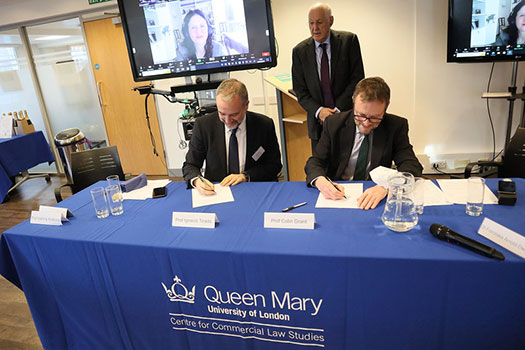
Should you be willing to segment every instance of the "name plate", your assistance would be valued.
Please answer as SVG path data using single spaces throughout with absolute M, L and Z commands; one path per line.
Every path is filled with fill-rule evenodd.
M 478 231 L 479 234 L 483 236 L 521 257 L 525 259 L 525 238 L 519 234 L 499 224 L 494 221 L 485 217 Z
M 62 225 L 62 217 L 61 213 L 57 212 L 48 212 L 32 211 L 31 214 L 30 223 L 33 224 L 49 225 L 58 226 Z
M 61 220 L 64 221 L 69 221 L 67 217 L 72 216 L 72 214 L 67 208 L 55 207 L 40 205 L 39 210 L 40 213 L 59 213 L 61 216 Z
M 209 228 L 215 228 L 215 223 L 219 221 L 215 213 L 207 213 L 185 212 L 173 212 L 172 217 L 172 226 L 179 227 Z
M 264 212 L 264 228 L 275 228 L 298 229 L 314 229 L 315 221 L 315 215 L 312 213 L 288 213 L 268 212 Z

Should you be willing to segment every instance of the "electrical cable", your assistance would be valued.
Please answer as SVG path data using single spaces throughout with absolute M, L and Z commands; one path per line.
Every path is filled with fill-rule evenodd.
M 148 92 L 145 98 L 145 111 L 147 124 L 150 136 L 151 141 L 153 148 L 153 154 L 160 158 L 161 161 L 166 168 L 167 168 L 166 162 L 165 161 L 163 157 L 159 157 L 156 147 L 156 143 L 152 132 L 148 110 L 148 99 L 151 94 L 152 93 Z
M 177 121 L 177 132 L 180 140 L 179 145 L 179 149 L 183 150 L 184 149 L 188 146 L 188 144 L 186 140 L 185 141 L 184 136 L 181 136 L 180 127 L 182 123 L 182 120 L 179 118 Z
M 158 153 L 156 149 L 156 145 L 152 132 L 151 128 L 150 119 L 148 111 L 148 100 L 151 93 L 148 92 L 145 98 L 145 111 L 147 124 L 150 136 L 151 141 L 153 148 L 153 152 L 158 158 Z
M 489 102 L 490 98 L 487 98 L 486 101 L 488 115 L 491 126 L 493 142 L 493 151 L 492 156 L 493 156 L 491 161 L 494 161 L 496 158 L 496 146 L 495 133 L 493 121 L 491 115 Z M 495 64 L 493 61 L 491 69 L 487 86 L 487 93 L 490 92 L 490 86 L 494 68 Z
M 464 178 L 462 174 L 461 175 L 449 173 L 444 172 L 438 168 L 437 164 L 433 164 L 433 169 L 437 171 L 439 173 L 445 175 L 450 176 L 450 178 L 457 179 L 462 179 Z

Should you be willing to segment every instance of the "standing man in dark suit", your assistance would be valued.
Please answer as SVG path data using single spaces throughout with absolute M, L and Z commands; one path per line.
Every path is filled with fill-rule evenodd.
M 326 120 L 316 153 L 307 161 L 305 169 L 307 185 L 318 188 L 326 199 L 340 199 L 344 197 L 344 188 L 330 180 L 368 180 L 370 171 L 379 166 L 390 167 L 394 161 L 398 171 L 411 173 L 415 176 L 421 176 L 422 167 L 415 155 L 408 136 L 408 121 L 404 118 L 385 112 L 390 102 L 390 89 L 384 80 L 378 77 L 364 79 L 358 83 L 353 95 L 354 106 L 353 110 L 335 114 Z M 357 200 L 360 209 L 373 209 L 387 195 L 387 190 L 379 184 L 366 190 Z
M 293 61 L 292 70 L 293 88 L 300 104 L 307 111 L 308 134 L 311 141 L 313 154 L 322 131 L 322 125 L 328 117 L 337 112 L 349 110 L 353 105 L 351 98 L 356 85 L 364 76 L 364 71 L 358 38 L 354 33 L 330 30 L 334 20 L 330 8 L 327 4 L 317 3 L 309 9 L 308 18 L 311 37 L 300 42 L 293 50 Z
M 249 101 L 246 86 L 241 82 L 235 79 L 229 79 L 222 82 L 217 90 L 216 96 L 217 112 L 212 113 L 196 119 L 186 158 L 182 168 L 184 178 L 188 183 L 188 188 L 195 187 L 202 194 L 214 194 L 214 185 L 209 181 L 220 182 L 220 186 L 232 186 L 242 182 L 251 181 L 276 181 L 282 166 L 280 153 L 273 120 L 266 116 L 248 111 Z M 201 175 L 201 168 L 206 160 L 205 179 Z

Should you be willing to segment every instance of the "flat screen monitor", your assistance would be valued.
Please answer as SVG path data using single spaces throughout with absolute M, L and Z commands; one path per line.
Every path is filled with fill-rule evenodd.
M 449 0 L 447 56 L 447 62 L 485 62 L 525 60 L 525 0 Z
M 270 0 L 168 0 L 162 1 L 118 0 L 134 81 L 140 81 L 224 72 L 239 70 L 267 68 L 276 66 L 277 62 Z

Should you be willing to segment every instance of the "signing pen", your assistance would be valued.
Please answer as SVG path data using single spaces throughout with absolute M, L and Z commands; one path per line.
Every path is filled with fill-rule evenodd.
M 325 177 L 335 188 L 337 191 L 342 192 L 330 178 L 326 177 Z M 347 199 L 346 195 L 343 195 L 344 199 Z
M 216 193 L 214 189 L 214 188 L 213 184 L 206 179 L 200 175 L 198 177 L 201 181 L 207 185 L 212 187 L 212 191 L 215 193 Z
M 303 202 L 298 204 L 297 204 L 287 208 L 282 209 L 282 212 L 286 212 L 305 205 L 307 204 L 307 202 Z

